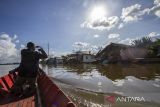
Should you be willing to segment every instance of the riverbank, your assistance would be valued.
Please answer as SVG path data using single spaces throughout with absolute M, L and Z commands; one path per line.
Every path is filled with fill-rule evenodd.
M 0 65 L 16 65 L 21 63 L 1 63 Z

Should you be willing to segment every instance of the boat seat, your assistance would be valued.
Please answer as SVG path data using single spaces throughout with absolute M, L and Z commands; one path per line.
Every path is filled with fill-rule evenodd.
M 2 89 L 2 88 L 7 90 L 7 88 L 3 82 L 1 78 L 0 79 L 0 89 Z
M 10 90 L 14 83 L 13 82 L 9 76 L 10 75 L 7 75 L 1 78 L 7 89 L 8 90 Z
M 4 91 L 8 92 L 8 90 L 6 86 L 3 82 L 1 78 L 0 79 L 0 93 L 1 95 Z
M 8 75 L 12 82 L 15 83 L 15 79 L 13 75 L 11 74 Z

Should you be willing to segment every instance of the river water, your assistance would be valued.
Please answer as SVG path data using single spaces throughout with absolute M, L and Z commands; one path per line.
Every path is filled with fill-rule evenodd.
M 80 65 L 71 65 L 47 66 L 41 65 L 42 68 L 53 80 L 78 106 L 79 107 L 160 107 L 160 64 L 130 64 L 126 65 L 122 64 L 97 65 L 87 64 L 82 64 Z M 0 74 L 1 76 L 7 74 L 9 70 L 10 70 L 18 66 L 19 65 L 0 65 Z

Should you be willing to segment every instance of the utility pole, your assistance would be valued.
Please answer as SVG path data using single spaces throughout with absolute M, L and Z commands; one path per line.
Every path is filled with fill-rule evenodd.
M 49 48 L 49 42 L 48 45 L 48 58 L 49 56 L 49 50 L 50 46 Z

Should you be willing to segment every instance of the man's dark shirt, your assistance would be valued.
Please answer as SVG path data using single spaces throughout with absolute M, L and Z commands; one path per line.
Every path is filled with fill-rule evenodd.
M 19 76 L 24 77 L 36 77 L 39 69 L 39 59 L 41 59 L 45 57 L 47 55 L 44 55 L 36 51 L 32 51 L 28 49 L 23 49 L 21 52 L 21 61 L 19 69 L 20 70 L 19 72 Z

